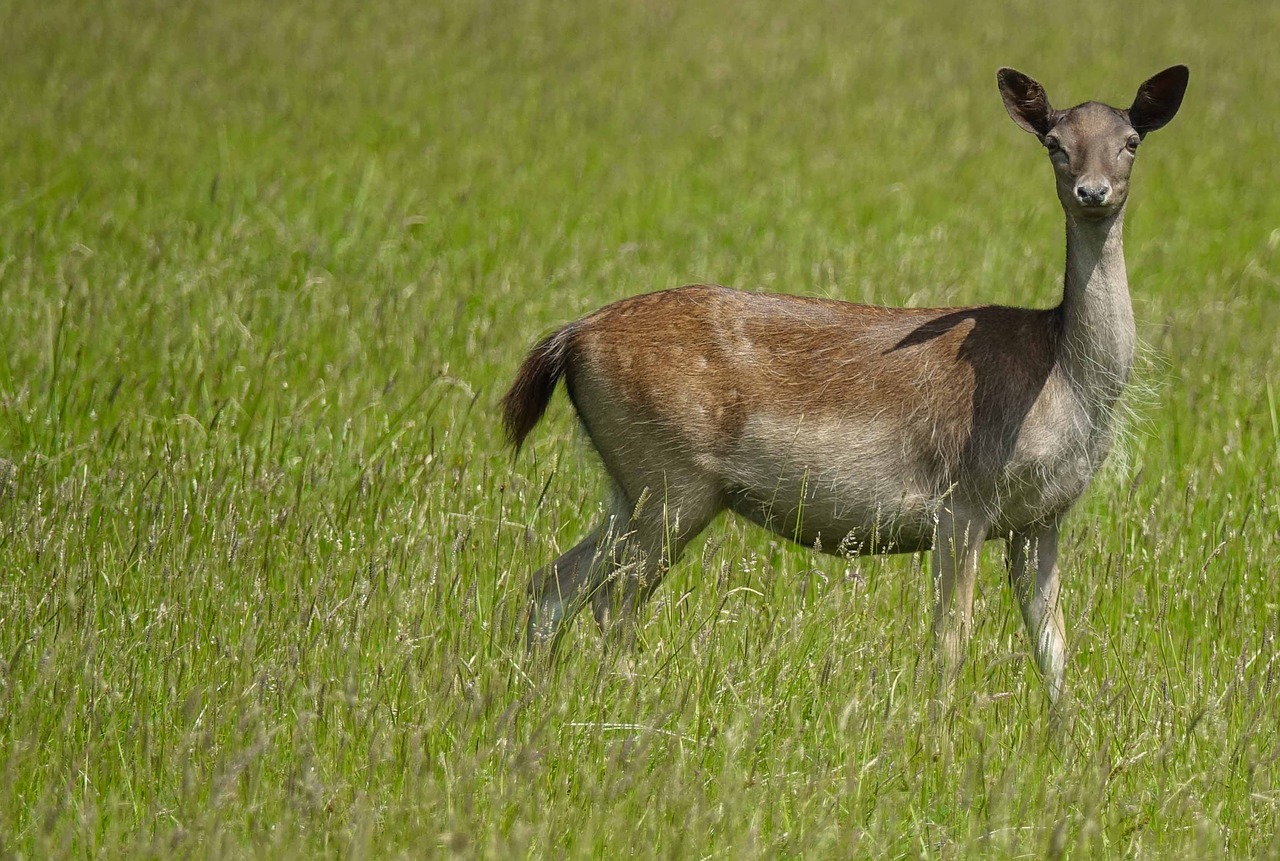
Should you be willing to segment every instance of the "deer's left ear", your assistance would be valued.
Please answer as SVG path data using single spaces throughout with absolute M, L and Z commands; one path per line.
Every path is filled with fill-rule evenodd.
M 1140 87 L 1133 103 L 1128 112 L 1130 122 L 1137 133 L 1144 137 L 1149 132 L 1159 129 L 1173 119 L 1180 107 L 1189 79 L 1189 69 L 1184 65 L 1176 65 L 1160 72 L 1143 83 Z

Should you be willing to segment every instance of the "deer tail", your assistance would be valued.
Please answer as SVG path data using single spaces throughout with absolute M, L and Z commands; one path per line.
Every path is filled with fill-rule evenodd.
M 517 372 L 515 379 L 503 399 L 503 422 L 508 441 L 518 453 L 527 436 L 543 416 L 556 386 L 567 370 L 572 346 L 573 326 L 567 326 L 541 340 L 532 348 Z

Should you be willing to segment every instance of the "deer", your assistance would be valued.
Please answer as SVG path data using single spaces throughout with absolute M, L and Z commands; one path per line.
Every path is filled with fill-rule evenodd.
M 1017 126 L 1036 136 L 1049 158 L 1066 224 L 1066 260 L 1061 303 L 1046 309 L 984 305 L 933 308 L 889 307 L 697 284 L 621 299 L 549 334 L 530 350 L 501 403 L 506 436 L 517 455 L 563 378 L 571 404 L 610 481 L 608 511 L 589 536 L 531 577 L 525 639 L 531 652 L 556 645 L 566 623 L 588 604 L 607 639 L 635 640 L 638 611 L 688 544 L 726 509 L 793 542 L 843 555 L 930 553 L 934 647 L 948 678 L 954 679 L 968 645 L 981 546 L 989 539 L 1004 540 L 1009 578 L 1048 697 L 1055 705 L 1063 694 L 1067 644 L 1057 559 L 1062 522 L 1104 463 L 1116 437 L 1117 411 L 1135 361 L 1136 335 L 1122 242 L 1131 171 L 1141 142 L 1174 119 L 1190 79 L 1187 66 L 1175 65 L 1143 82 L 1128 110 L 1093 101 L 1055 110 L 1039 82 L 1009 67 L 996 72 L 1004 107 Z

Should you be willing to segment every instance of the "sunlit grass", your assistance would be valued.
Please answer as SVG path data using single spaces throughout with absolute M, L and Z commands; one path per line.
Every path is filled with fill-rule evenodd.
M 9 857 L 614 857 L 1266 857 L 1280 853 L 1280 747 L 1278 731 L 1280 355 L 1280 203 L 1274 143 L 1278 72 L 1263 48 L 1280 34 L 1273 6 L 1172 4 L 1122 13 L 1112 4 L 829 7 L 825 5 L 612 3 L 170 5 L 114 0 L 91 10 L 69 3 L 15 4 L 0 27 L 0 189 L 0 854 Z M 1142 146 L 1128 221 L 1128 260 L 1145 361 L 1126 465 L 1102 477 L 1069 522 L 1062 558 L 1071 647 L 1066 708 L 1051 720 L 994 545 L 984 558 L 973 643 L 954 698 L 940 706 L 929 653 L 928 576 L 918 559 L 821 559 L 732 520 L 717 522 L 672 572 L 648 609 L 637 653 L 606 653 L 587 619 L 571 629 L 559 663 L 526 663 L 514 632 L 529 572 L 577 540 L 598 515 L 599 475 L 561 398 L 514 463 L 500 438 L 496 403 L 527 345 L 552 327 L 621 296 L 698 280 L 887 303 L 1054 303 L 1061 279 L 1061 216 L 1036 143 L 1006 119 L 993 70 L 1011 64 L 1037 77 L 1063 105 L 1094 97 L 1123 104 L 1143 78 L 1176 61 L 1193 68 L 1181 115 Z

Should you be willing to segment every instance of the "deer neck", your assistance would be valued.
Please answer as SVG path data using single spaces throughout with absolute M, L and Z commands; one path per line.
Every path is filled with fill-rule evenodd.
M 1077 219 L 1067 214 L 1067 247 L 1064 298 L 1059 310 L 1062 329 L 1058 350 L 1058 361 L 1089 411 L 1095 418 L 1108 415 L 1127 382 L 1134 360 L 1136 337 L 1122 242 L 1124 211 L 1123 206 L 1114 217 L 1096 220 Z

